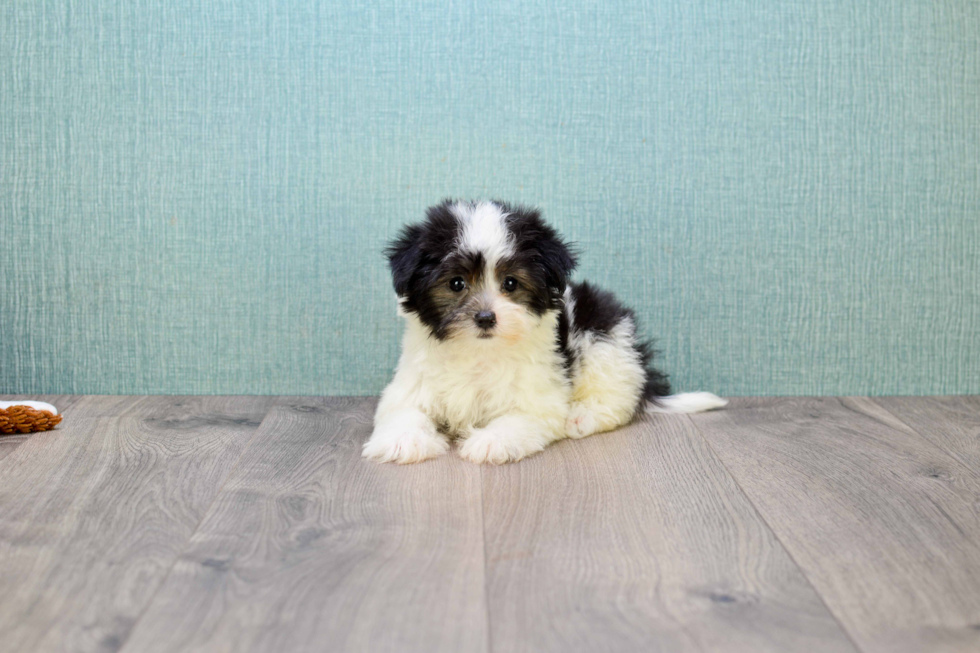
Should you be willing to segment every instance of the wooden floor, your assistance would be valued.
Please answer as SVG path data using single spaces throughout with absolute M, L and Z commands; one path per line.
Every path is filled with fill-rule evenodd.
M 364 398 L 37 396 L 62 408 L 65 422 L 54 432 L 0 438 L 0 651 L 246 652 L 337 651 L 807 651 L 980 651 L 980 398 L 736 398 L 726 410 L 695 416 L 654 416 L 617 432 L 561 443 L 519 464 L 480 468 L 452 455 L 416 466 L 385 466 L 362 461 L 359 447 L 369 434 L 375 399 Z

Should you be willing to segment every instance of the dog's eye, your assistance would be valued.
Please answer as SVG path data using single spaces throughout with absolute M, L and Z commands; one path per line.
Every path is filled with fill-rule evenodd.
M 517 289 L 518 285 L 518 281 L 512 277 L 505 277 L 503 284 L 503 290 L 506 292 L 512 292 Z
M 449 281 L 450 289 L 455 292 L 459 292 L 463 291 L 466 287 L 465 280 L 461 277 L 455 277 Z

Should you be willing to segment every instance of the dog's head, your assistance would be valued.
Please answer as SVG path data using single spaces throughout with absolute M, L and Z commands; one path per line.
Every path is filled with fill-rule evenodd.
M 537 210 L 495 202 L 457 202 L 448 200 L 429 209 L 425 221 L 407 227 L 387 249 L 395 289 L 404 311 L 415 314 L 438 340 L 461 337 L 516 340 L 523 338 L 545 313 L 560 308 L 568 276 L 575 266 L 575 256 L 554 230 L 543 222 Z

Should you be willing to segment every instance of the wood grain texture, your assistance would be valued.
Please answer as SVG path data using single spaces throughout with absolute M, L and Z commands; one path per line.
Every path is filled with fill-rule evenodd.
M 866 651 L 980 651 L 980 480 L 975 474 L 872 403 L 852 399 L 771 399 L 734 400 L 726 410 L 691 417 L 712 447 L 852 637 Z
M 0 395 L 0 401 L 29 400 L 43 401 L 53 405 L 62 413 L 81 398 L 79 395 Z M 20 434 L 6 435 L 0 434 L 0 460 L 8 456 L 19 446 L 28 440 L 33 434 L 29 433 L 27 434 Z
M 479 468 L 452 456 L 403 467 L 370 463 L 360 458 L 360 446 L 369 434 L 375 399 L 328 399 L 275 407 L 123 650 L 130 653 L 288 651 L 486 651 L 487 641 Z
M 980 470 L 980 396 L 949 396 L 947 397 L 892 397 L 876 398 L 872 400 L 886 409 L 902 422 L 970 469 Z
M 1 460 L 9 455 L 19 446 L 28 440 L 33 434 L 27 433 L 29 434 L 16 434 L 0 436 L 0 460 Z
M 65 419 L 57 430 L 36 434 L 0 462 L 0 652 L 116 651 L 157 589 L 255 431 L 271 400 L 267 398 L 185 397 L 109 398 L 86 397 L 65 411 Z
M 578 441 L 564 441 L 517 465 L 484 468 L 484 500 L 491 635 L 494 651 L 853 651 L 853 644 L 688 420 L 680 416 L 657 416 L 653 420 Z

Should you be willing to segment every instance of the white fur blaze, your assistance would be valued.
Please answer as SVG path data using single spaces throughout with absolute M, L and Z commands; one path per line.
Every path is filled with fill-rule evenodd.
M 512 238 L 505 221 L 506 215 L 499 206 L 491 202 L 480 202 L 474 205 L 459 202 L 452 207 L 452 211 L 462 225 L 461 241 L 458 246 L 464 251 L 481 252 L 485 255 L 490 269 L 501 259 L 513 254 Z
M 728 404 L 728 400 L 719 397 L 709 392 L 693 392 L 671 395 L 657 398 L 647 406 L 646 413 L 666 413 L 679 414 L 703 412 L 723 407 Z

